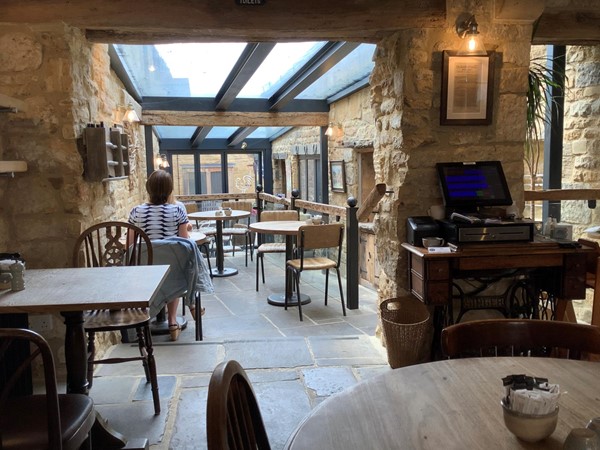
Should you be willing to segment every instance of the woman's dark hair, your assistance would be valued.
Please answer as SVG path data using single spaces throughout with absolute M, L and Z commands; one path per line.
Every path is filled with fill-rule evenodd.
M 150 203 L 158 205 L 166 204 L 173 190 L 173 181 L 171 175 L 167 172 L 163 170 L 155 170 L 148 178 L 146 184 L 146 189 L 150 198 Z

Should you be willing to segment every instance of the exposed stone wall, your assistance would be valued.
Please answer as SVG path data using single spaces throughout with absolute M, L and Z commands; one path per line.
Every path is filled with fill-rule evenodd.
M 96 222 L 112 219 L 126 220 L 129 209 L 141 200 L 145 177 L 143 137 L 139 126 L 127 126 L 126 131 L 130 131 L 132 176 L 128 179 L 106 183 L 85 181 L 83 177 L 82 140 L 83 128 L 90 122 L 104 122 L 108 127 L 116 119 L 115 112 L 122 103 L 122 86 L 110 68 L 106 45 L 90 45 L 79 30 L 62 25 L 28 27 L 0 24 L 0 93 L 25 102 L 26 107 L 22 112 L 0 114 L 0 160 L 27 160 L 28 172 L 16 174 L 14 179 L 0 177 L 1 212 L 0 219 L 0 251 L 19 251 L 30 268 L 69 267 L 71 263 L 73 243 L 83 229 Z M 61 318 L 57 316 L 54 321 L 55 327 L 48 337 L 53 348 L 62 346 L 65 334 Z M 62 351 L 58 351 L 57 361 L 63 361 Z
M 531 26 L 492 23 L 493 1 L 448 2 L 447 27 L 441 30 L 423 29 L 402 31 L 378 44 L 375 60 L 376 65 L 371 77 L 372 101 L 377 130 L 374 158 L 377 182 L 385 182 L 395 193 L 382 199 L 377 231 L 378 256 L 381 269 L 379 287 L 381 299 L 398 296 L 407 287 L 406 274 L 406 256 L 399 244 L 405 240 L 405 223 L 408 216 L 425 215 L 428 207 L 441 202 L 434 166 L 436 162 L 494 159 L 502 161 L 514 199 L 521 208 L 523 204 L 523 144 L 525 133 L 525 95 L 527 87 Z M 496 64 L 493 91 L 493 124 L 488 126 L 439 126 L 441 83 L 442 51 L 458 49 L 460 41 L 455 32 L 455 19 L 466 10 L 476 15 L 487 50 L 495 50 Z

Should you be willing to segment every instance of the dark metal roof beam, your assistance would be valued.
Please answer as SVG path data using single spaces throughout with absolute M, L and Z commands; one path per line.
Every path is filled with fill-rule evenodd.
M 265 59 L 275 46 L 275 43 L 248 43 L 223 84 L 216 97 L 216 110 L 226 110 L 237 96 Z
M 271 103 L 271 111 L 278 110 L 315 82 L 319 78 L 332 68 L 351 52 L 361 44 L 354 42 L 334 42 L 328 44 L 314 57 L 293 77 L 293 81 L 287 84 L 273 96 L 269 99 Z
M 244 141 L 249 135 L 257 129 L 257 127 L 242 127 L 237 130 L 232 134 L 228 140 L 228 145 L 233 146 L 237 145 Z
M 283 127 L 283 128 L 271 136 L 270 136 L 269 140 L 272 141 L 280 137 L 291 130 L 295 128 L 296 127 Z
M 190 139 L 190 144 L 192 148 L 198 147 L 203 140 L 206 139 L 207 136 L 213 127 L 211 126 L 206 126 L 202 127 L 197 127 L 192 136 Z
M 108 50 L 110 61 L 110 66 L 115 72 L 117 76 L 121 81 L 125 87 L 126 91 L 139 103 L 143 102 L 142 101 L 142 96 L 138 90 L 135 86 L 128 72 L 116 50 L 114 45 L 109 45 Z

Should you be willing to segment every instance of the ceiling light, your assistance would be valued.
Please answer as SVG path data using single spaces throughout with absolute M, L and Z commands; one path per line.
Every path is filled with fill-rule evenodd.
M 464 41 L 457 52 L 457 55 L 476 55 L 483 56 L 488 55 L 478 30 L 478 25 L 473 14 L 469 18 L 458 23 L 456 29 L 457 33 Z
M 243 141 L 241 145 L 241 149 L 244 150 L 247 148 L 248 144 L 247 145 L 246 141 Z

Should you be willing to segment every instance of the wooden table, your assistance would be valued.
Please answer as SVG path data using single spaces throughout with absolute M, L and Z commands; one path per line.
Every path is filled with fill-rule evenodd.
M 265 221 L 263 222 L 257 222 L 250 225 L 250 229 L 255 232 L 265 234 L 284 235 L 286 239 L 286 261 L 293 258 L 293 237 L 297 235 L 300 226 L 308 224 L 304 221 Z M 297 294 L 292 292 L 292 281 L 288 276 L 286 268 L 285 277 L 285 293 L 281 294 L 272 294 L 268 296 L 268 303 L 277 306 L 284 306 L 286 295 L 288 299 L 288 306 L 297 306 L 298 302 Z M 307 294 L 301 294 L 301 305 L 310 303 L 311 299 Z
M 213 210 L 209 211 L 193 212 L 188 214 L 188 219 L 199 220 L 208 220 L 216 222 L 216 268 L 212 269 L 212 275 L 215 277 L 225 277 L 235 275 L 238 273 L 238 269 L 224 267 L 223 227 L 223 221 L 245 218 L 251 215 L 250 211 L 232 210 L 230 215 L 218 214 L 216 213 L 222 213 L 222 210 Z
M 86 337 L 83 326 L 83 311 L 107 308 L 148 307 L 170 269 L 168 265 L 154 265 L 152 266 L 134 266 L 25 270 L 25 290 L 16 292 L 8 290 L 0 291 L 0 314 L 37 313 L 47 314 L 59 313 L 65 318 L 65 353 L 67 373 L 67 393 L 75 393 L 88 394 Z M 109 428 L 98 414 L 92 433 L 95 448 L 111 449 L 116 448 L 147 448 L 147 439 L 127 440 L 117 432 Z
M 447 360 L 395 369 L 362 382 L 324 401 L 307 416 L 290 437 L 286 446 L 287 450 L 322 449 L 334 450 L 393 449 L 461 449 L 562 449 L 563 442 L 572 428 L 585 426 L 589 420 L 600 414 L 600 363 L 547 358 L 517 358 L 480 358 Z M 524 374 L 549 378 L 549 382 L 559 384 L 562 395 L 559 402 L 560 408 L 557 428 L 549 438 L 538 443 L 530 444 L 520 441 L 505 427 L 500 401 L 503 394 L 502 377 L 512 374 Z

